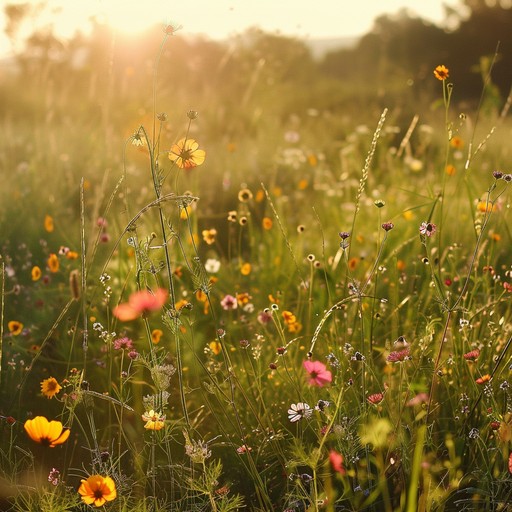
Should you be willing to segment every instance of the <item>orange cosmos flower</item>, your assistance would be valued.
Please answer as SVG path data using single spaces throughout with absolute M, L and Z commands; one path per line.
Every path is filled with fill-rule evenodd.
M 46 215 L 44 221 L 44 227 L 46 231 L 50 233 L 54 231 L 54 223 L 53 219 L 50 215 Z
M 154 329 L 151 334 L 151 337 L 153 344 L 157 344 L 160 342 L 163 335 L 163 331 L 160 329 Z
M 37 281 L 41 278 L 42 272 L 39 266 L 34 266 L 31 271 L 31 275 L 32 281 Z
M 442 81 L 446 80 L 449 76 L 449 69 L 447 68 L 443 65 L 438 65 L 433 72 L 435 77 L 439 80 Z
M 154 294 L 147 290 L 138 291 L 131 294 L 127 303 L 122 303 L 114 308 L 113 313 L 119 320 L 124 321 L 134 320 L 143 314 L 158 310 L 163 306 L 167 299 L 167 290 L 159 288 Z
M 8 323 L 8 328 L 10 333 L 14 336 L 18 336 L 23 330 L 23 324 L 18 321 L 14 320 L 9 322 Z
M 191 169 L 204 163 L 205 159 L 205 151 L 199 149 L 199 144 L 193 139 L 182 138 L 182 139 L 172 146 L 168 156 L 171 161 L 175 162 L 177 166 L 183 169 Z
M 214 355 L 218 355 L 220 354 L 222 350 L 222 346 L 221 343 L 216 340 L 209 342 L 209 347 L 212 352 Z
M 117 493 L 115 483 L 111 477 L 98 475 L 91 475 L 86 480 L 82 479 L 78 492 L 81 496 L 83 502 L 88 505 L 93 505 L 96 507 L 101 507 L 108 501 L 112 501 L 117 497 Z
M 246 262 L 241 267 L 240 271 L 242 275 L 246 276 L 250 274 L 252 269 L 252 268 L 251 264 Z
M 41 391 L 49 400 L 58 394 L 62 388 L 58 382 L 54 377 L 49 377 L 51 378 L 46 379 L 41 382 Z
M 491 380 L 491 376 L 488 374 L 486 374 L 476 379 L 476 383 L 481 385 L 486 383 L 490 381 Z
M 67 440 L 70 434 L 70 430 L 63 427 L 62 423 L 58 421 L 49 421 L 45 416 L 37 416 L 37 417 L 27 420 L 24 425 L 25 430 L 30 438 L 37 443 L 54 448 L 54 447 L 63 443 Z
M 59 260 L 57 255 L 53 253 L 51 253 L 47 261 L 47 265 L 50 272 L 54 273 L 58 272 L 60 265 Z
M 217 233 L 217 231 L 214 227 L 210 229 L 204 230 L 202 232 L 203 239 L 208 245 L 212 245 L 215 241 Z
M 265 230 L 269 230 L 271 229 L 273 225 L 273 221 L 272 219 L 268 217 L 264 217 L 262 221 L 262 225 Z

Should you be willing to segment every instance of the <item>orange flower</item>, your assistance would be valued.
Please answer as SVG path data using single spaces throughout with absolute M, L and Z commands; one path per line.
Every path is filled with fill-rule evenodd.
M 73 260 L 78 259 L 79 255 L 76 251 L 71 251 L 71 250 L 66 253 L 66 258 L 70 260 Z
M 262 221 L 262 225 L 265 230 L 269 230 L 272 228 L 273 224 L 273 223 L 272 219 L 268 217 L 264 217 Z
M 18 336 L 23 330 L 23 325 L 21 322 L 14 320 L 8 322 L 8 328 L 10 333 L 14 336 Z
M 199 144 L 193 139 L 182 138 L 182 139 L 172 146 L 168 156 L 171 161 L 175 162 L 177 166 L 183 169 L 191 169 L 204 163 L 205 159 L 205 151 L 199 149 Z
M 54 273 L 58 272 L 60 265 L 59 260 L 57 255 L 53 253 L 51 253 L 48 258 L 47 263 L 48 269 L 49 267 L 50 272 Z
M 138 291 L 131 294 L 127 303 L 122 303 L 114 308 L 113 313 L 119 320 L 124 321 L 134 320 L 143 314 L 158 310 L 163 306 L 167 299 L 167 290 L 159 288 L 154 294 L 147 290 Z
M 62 388 L 58 382 L 54 377 L 49 377 L 51 378 L 46 379 L 41 382 L 41 391 L 49 400 L 58 394 Z
M 34 266 L 31 271 L 31 275 L 32 281 L 37 281 L 41 278 L 42 272 L 39 266 Z
M 433 72 L 435 77 L 439 80 L 442 81 L 446 80 L 449 76 L 449 69 L 447 68 L 443 65 L 438 65 Z
M 345 467 L 344 469 L 343 464 L 344 459 L 343 455 L 332 449 L 329 453 L 329 461 L 333 470 L 338 473 L 342 475 L 346 473 Z
M 160 342 L 163 335 L 163 331 L 160 329 L 153 329 L 151 333 L 151 337 L 153 344 L 157 344 Z
M 209 347 L 212 352 L 214 355 L 218 355 L 220 354 L 222 350 L 222 346 L 221 343 L 215 340 L 209 343 Z
M 217 233 L 217 229 L 212 228 L 212 229 L 203 230 L 202 233 L 203 239 L 208 245 L 212 245 L 215 241 Z
M 117 493 L 115 483 L 111 477 L 98 475 L 91 475 L 86 480 L 82 479 L 78 492 L 81 496 L 83 502 L 88 505 L 93 505 L 97 507 L 101 507 L 108 501 L 112 501 L 117 497 Z
M 464 142 L 461 137 L 457 136 L 455 136 L 451 138 L 450 142 L 450 146 L 456 149 L 462 149 L 464 145 Z
M 54 223 L 53 219 L 50 215 L 46 215 L 44 221 L 44 227 L 46 231 L 50 233 L 54 231 Z
M 249 263 L 245 263 L 243 264 L 242 265 L 240 271 L 242 275 L 246 276 L 250 274 L 252 269 L 251 264 Z
M 45 446 L 52 448 L 65 442 L 68 438 L 70 434 L 70 430 L 63 427 L 62 423 L 58 421 L 48 421 L 46 417 L 42 416 L 38 416 L 34 418 L 27 420 L 24 425 L 25 430 L 30 438 L 34 441 Z
M 476 379 L 476 383 L 480 385 L 484 384 L 490 381 L 491 380 L 491 376 L 488 374 L 486 374 L 480 377 L 481 378 Z
M 449 163 L 446 167 L 445 171 L 447 175 L 452 176 L 456 174 L 456 168 L 454 165 L 450 164 Z

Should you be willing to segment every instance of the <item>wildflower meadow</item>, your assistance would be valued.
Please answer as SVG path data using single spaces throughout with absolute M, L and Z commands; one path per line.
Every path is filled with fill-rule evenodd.
M 198 63 L 180 38 L 185 29 L 172 23 L 151 33 L 149 58 L 134 67 L 110 56 L 110 70 L 86 81 L 86 70 L 71 71 L 57 89 L 49 77 L 63 75 L 57 63 L 25 61 L 35 81 L 20 91 L 4 82 L 2 92 L 17 104 L 2 119 L 1 263 L 0 509 L 18 511 L 287 511 L 512 511 L 512 304 L 510 95 L 490 109 L 493 67 L 487 68 L 477 101 L 461 101 L 465 85 L 441 55 L 419 82 L 426 92 L 411 100 L 405 86 L 393 84 L 394 93 L 337 109 L 332 86 L 313 86 L 311 96 L 280 81 L 285 70 L 268 58 L 245 70 L 249 49 L 240 45 L 230 81 L 218 79 L 234 62 L 230 52 Z M 183 76 L 191 86 L 178 87 Z

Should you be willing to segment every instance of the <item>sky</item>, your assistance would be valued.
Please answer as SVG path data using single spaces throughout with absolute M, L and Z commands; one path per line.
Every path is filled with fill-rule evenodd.
M 91 16 L 96 16 L 99 20 L 107 22 L 119 31 L 135 34 L 153 25 L 171 22 L 182 25 L 182 34 L 202 34 L 213 39 L 223 39 L 242 32 L 252 26 L 257 26 L 268 32 L 277 32 L 286 36 L 296 36 L 307 39 L 349 37 L 360 36 L 370 31 L 374 19 L 383 14 L 393 14 L 404 8 L 430 21 L 442 24 L 444 11 L 443 5 L 455 6 L 460 5 L 460 0 L 137 0 L 133 2 L 129 0 L 46 0 L 46 10 L 36 19 L 26 23 L 23 29 L 24 33 L 31 33 L 35 27 L 52 24 L 55 33 L 62 37 L 69 37 L 78 30 L 88 33 Z M 8 52 L 10 45 L 4 34 L 5 18 L 2 7 L 0 14 L 0 54 Z M 23 3 L 19 0 L 1 0 L 0 5 Z M 44 0 L 27 0 L 33 4 Z

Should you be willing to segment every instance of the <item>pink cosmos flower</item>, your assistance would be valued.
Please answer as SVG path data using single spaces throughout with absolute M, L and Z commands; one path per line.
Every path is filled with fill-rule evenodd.
M 222 300 L 220 304 L 224 310 L 232 310 L 236 309 L 238 305 L 236 297 L 235 297 L 231 295 L 226 295 Z
M 329 461 L 333 470 L 338 473 L 342 475 L 346 474 L 346 471 L 343 465 L 344 458 L 343 455 L 332 449 L 329 453 Z
M 138 291 L 131 294 L 127 303 L 122 303 L 115 307 L 113 311 L 113 315 L 122 321 L 128 321 L 133 320 L 139 317 L 143 314 L 158 310 L 165 304 L 168 294 L 166 290 L 159 288 L 153 293 L 147 290 Z
M 328 383 L 332 382 L 332 376 L 331 372 L 326 369 L 326 365 L 319 361 L 304 361 L 303 365 L 305 369 L 309 375 L 309 384 L 321 387 Z

